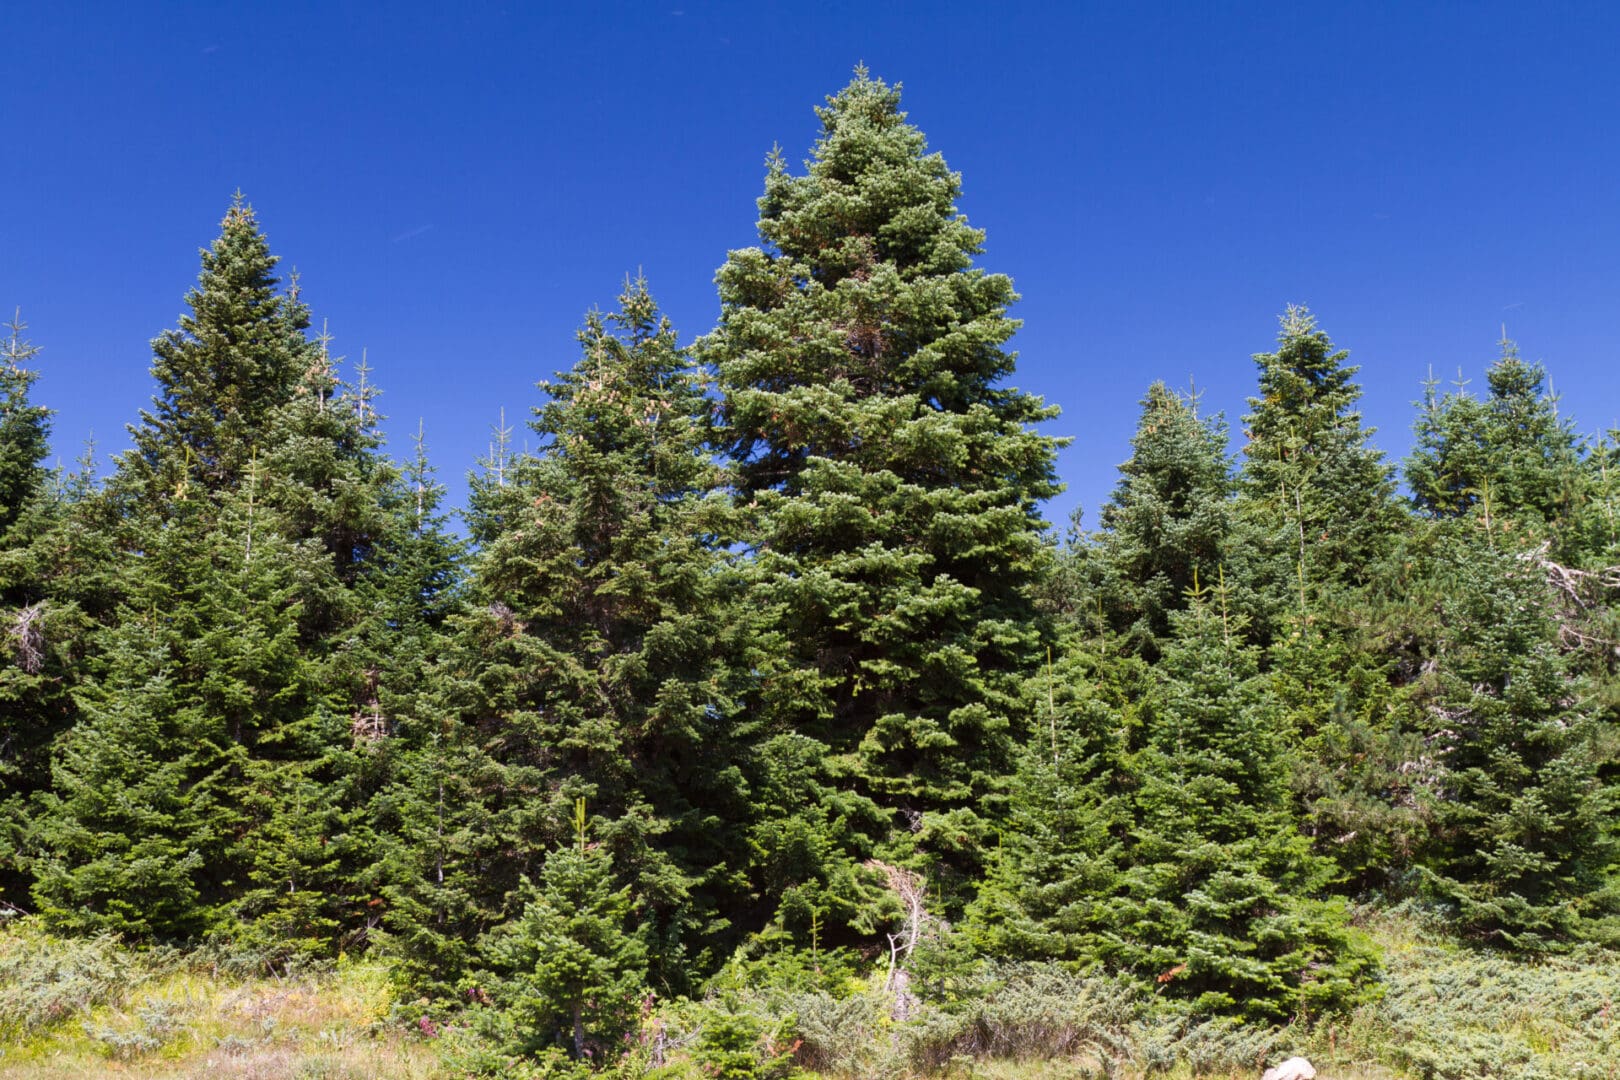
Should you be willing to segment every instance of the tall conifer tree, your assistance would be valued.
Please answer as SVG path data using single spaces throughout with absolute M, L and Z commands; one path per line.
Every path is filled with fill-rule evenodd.
M 359 584 L 388 565 L 377 556 L 398 474 L 378 453 L 377 416 L 366 395 L 346 392 L 329 365 L 323 344 L 307 337 L 308 313 L 294 292 L 279 292 L 273 256 L 250 208 L 237 198 L 209 250 L 180 328 L 154 341 L 155 406 L 132 431 L 136 447 L 123 457 L 109 487 L 118 509 L 120 605 L 102 639 L 107 669 L 77 696 L 86 716 L 65 742 L 56 762 L 54 791 L 41 799 L 31 841 L 40 875 L 37 903 L 60 923 L 172 937 L 218 932 L 254 938 L 272 954 L 323 947 L 353 912 L 349 878 L 361 858 L 350 840 L 361 805 L 352 783 L 363 753 L 353 722 L 369 681 L 351 646 L 367 614 L 357 600 Z
M 1109 913 L 1101 953 L 1144 978 L 1154 978 L 1169 995 L 1191 999 L 1199 1008 L 1275 1018 L 1335 1007 L 1354 999 L 1371 959 L 1351 945 L 1343 907 L 1317 895 L 1331 876 L 1329 864 L 1311 853 L 1291 814 L 1285 751 L 1264 676 L 1257 674 L 1259 650 L 1244 643 L 1215 595 L 1206 592 L 1187 611 L 1175 615 L 1177 637 L 1156 670 L 1159 685 L 1147 719 L 1144 748 L 1135 765 L 1139 779 L 1127 885 Z
M 8 546 L 11 534 L 28 503 L 39 495 L 46 477 L 44 461 L 49 449 L 49 410 L 31 400 L 30 392 L 39 372 L 29 365 L 40 350 L 21 336 L 26 328 L 19 311 L 7 326 L 8 336 L 0 348 L 0 545 Z
M 520 456 L 475 487 L 472 532 L 482 538 L 470 611 L 460 622 L 443 671 L 444 711 L 457 722 L 439 734 L 438 749 L 468 764 L 453 786 L 489 784 L 447 819 L 449 831 L 494 829 L 501 851 L 467 834 L 464 859 L 481 860 L 483 882 L 476 896 L 441 887 L 437 854 L 430 881 L 418 869 L 393 886 L 401 898 L 394 931 L 454 949 L 454 942 L 418 926 L 424 915 L 448 904 L 466 936 L 495 920 L 523 874 L 537 876 L 546 851 L 562 840 L 573 800 L 585 797 L 601 819 L 600 842 L 612 852 L 615 871 L 632 889 L 656 982 L 675 991 L 712 966 L 741 897 L 744 831 L 749 815 L 733 729 L 741 670 L 728 660 L 740 631 L 726 568 L 730 505 L 718 492 L 719 473 L 706 452 L 710 408 L 700 379 L 642 281 L 628 282 L 615 313 L 591 313 L 580 335 L 581 357 L 573 369 L 542 385 L 549 398 L 531 424 L 544 441 L 538 453 Z M 437 797 L 439 780 L 421 772 L 417 791 Z M 437 816 L 415 811 L 416 827 Z
M 1120 479 L 1102 514 L 1103 532 L 1098 535 L 1095 552 L 1100 599 L 1111 628 L 1124 633 L 1127 647 L 1156 659 L 1162 638 L 1168 637 L 1170 613 L 1185 607 L 1187 593 L 1197 580 L 1216 581 L 1225 567 L 1233 524 L 1231 498 L 1233 488 L 1225 425 L 1219 418 L 1200 419 L 1192 402 L 1155 381 L 1142 402 L 1142 414 L 1132 441 L 1132 457 L 1120 467 Z
M 1479 516 L 1489 529 L 1527 530 L 1554 538 L 1561 550 L 1576 543 L 1577 521 L 1589 479 L 1582 468 L 1583 444 L 1569 420 L 1559 415 L 1556 398 L 1546 390 L 1546 372 L 1540 364 L 1523 361 L 1515 344 L 1503 338 L 1500 356 L 1487 372 L 1487 395 L 1477 398 L 1464 389 L 1438 396 L 1432 383 L 1427 388 L 1415 426 L 1415 446 L 1404 467 L 1417 509 L 1434 517 Z
M 1392 469 L 1368 442 L 1374 430 L 1362 426 L 1357 408 L 1361 388 L 1352 380 L 1358 368 L 1346 365 L 1347 351 L 1336 349 L 1306 308 L 1291 305 L 1281 318 L 1277 352 L 1255 355 L 1260 372 L 1258 395 L 1249 399 L 1252 412 L 1245 416 L 1245 461 L 1239 477 L 1245 515 L 1278 563 L 1268 574 L 1277 580 L 1254 583 L 1295 599 L 1277 603 L 1303 613 L 1312 590 L 1364 582 L 1372 564 L 1399 530 L 1400 514 L 1394 498 Z
M 982 954 L 1003 959 L 1056 960 L 1095 968 L 1105 960 L 1099 943 L 1124 883 L 1124 860 L 1132 819 L 1128 713 L 1108 690 L 1096 687 L 1103 678 L 1096 659 L 1077 649 L 1027 684 L 1040 723 L 1023 749 L 1013 796 L 982 886 L 967 912 L 966 934 Z M 1122 665 L 1140 669 L 1141 661 L 1128 659 Z
M 71 584 L 61 582 L 62 573 L 79 569 L 71 559 L 54 566 L 44 539 L 62 529 L 69 496 L 60 476 L 50 476 L 44 465 L 49 439 L 49 410 L 30 399 L 39 372 L 31 364 L 40 350 L 22 337 L 26 327 L 19 311 L 8 325 L 9 334 L 0 347 L 0 820 L 0 901 L 19 905 L 28 884 L 15 856 L 26 798 L 49 782 L 49 752 L 55 737 L 70 724 L 73 714 L 70 690 L 77 672 L 76 645 L 83 627 L 71 602 Z
M 1611 707 L 1575 654 L 1561 648 L 1557 601 L 1535 560 L 1491 546 L 1479 532 L 1447 543 L 1448 586 L 1442 614 L 1444 629 L 1435 671 L 1420 689 L 1430 714 L 1429 741 L 1440 753 L 1442 791 L 1427 855 L 1432 890 L 1455 905 L 1460 929 L 1488 943 L 1526 949 L 1558 948 L 1580 939 L 1620 940 L 1620 899 L 1613 888 L 1620 850 L 1612 821 L 1620 796 L 1612 776 L 1616 737 Z
M 961 182 L 901 111 L 899 91 L 862 70 L 818 112 L 822 129 L 802 176 L 771 155 L 757 224 L 763 247 L 734 251 L 718 273 L 721 325 L 699 345 L 702 357 L 717 368 L 724 397 L 725 440 L 736 469 L 738 497 L 754 521 L 753 598 L 770 616 L 774 648 L 761 658 L 761 715 L 774 730 L 819 743 L 830 783 L 876 799 L 891 813 L 896 839 L 919 841 L 958 873 L 973 874 L 987 833 L 979 812 L 996 804 L 1025 721 L 1018 686 L 1038 644 L 1030 592 L 1047 559 L 1038 503 L 1059 490 L 1052 470 L 1057 440 L 1030 430 L 1056 411 L 1006 384 L 1015 362 L 1006 344 L 1018 326 L 1006 310 L 1017 298 L 1009 279 L 974 266 L 985 237 L 956 210 Z M 968 885 L 935 875 L 947 898 Z

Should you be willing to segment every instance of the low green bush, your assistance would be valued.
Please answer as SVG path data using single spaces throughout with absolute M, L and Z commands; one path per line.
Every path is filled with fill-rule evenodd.
M 47 933 L 37 919 L 11 921 L 0 933 L 0 1042 L 20 1041 L 76 1017 L 85 1018 L 95 1006 L 119 1001 L 151 974 L 152 968 L 119 942 L 115 935 L 103 934 L 85 938 L 61 938 Z

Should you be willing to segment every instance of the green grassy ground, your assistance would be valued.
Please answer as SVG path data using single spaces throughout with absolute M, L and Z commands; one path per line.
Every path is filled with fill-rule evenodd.
M 1391 1080 L 1400 1076 L 1446 1080 L 1576 1080 L 1620 1077 L 1620 1043 L 1613 1004 L 1620 995 L 1620 954 L 1593 950 L 1531 962 L 1461 948 L 1410 915 L 1382 915 L 1366 922 L 1385 955 L 1382 1000 L 1330 1022 L 1239 1034 L 1162 1023 L 1052 984 L 981 1020 L 1000 1058 L 958 1053 L 936 1062 L 936 1075 L 983 1080 L 1079 1080 L 1086 1077 L 1257 1077 L 1262 1067 L 1294 1052 L 1308 1055 L 1325 1080 Z M 323 972 L 285 977 L 241 976 L 205 954 L 135 953 L 109 939 L 62 941 L 24 923 L 0 929 L 0 1076 L 10 1080 L 95 1080 L 106 1077 L 254 1080 L 436 1080 L 457 1075 L 444 1041 L 393 1019 L 395 1002 L 387 966 L 379 961 L 343 962 Z M 799 1057 L 820 1063 L 825 1077 L 903 1077 L 918 1059 L 906 1049 L 931 1036 L 927 1017 L 909 1026 L 893 1024 L 875 990 L 870 1001 L 799 1003 L 806 1015 L 771 1022 L 779 1037 L 785 1025 L 805 1036 Z M 656 1074 L 669 1080 L 706 1075 L 687 1049 L 674 1049 Z M 657 1018 L 669 1030 L 701 1024 L 702 1007 L 688 1006 Z

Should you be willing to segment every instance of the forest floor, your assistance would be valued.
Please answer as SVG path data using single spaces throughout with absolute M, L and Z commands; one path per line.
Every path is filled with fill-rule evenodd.
M 282 978 L 236 976 L 194 956 L 142 961 L 111 939 L 62 942 L 28 926 L 0 928 L 0 1078 L 7 1080 L 98 1080 L 103 1077 L 247 1080 L 447 1080 L 456 1076 L 438 1042 L 397 1021 L 389 968 L 379 960 L 345 961 L 330 970 Z M 1094 1045 L 1112 1046 L 1112 1060 L 954 1060 L 943 1072 L 954 1080 L 1078 1080 L 1085 1076 L 1259 1078 L 1260 1066 L 1296 1052 L 1311 1057 L 1322 1080 L 1613 1078 L 1620 1077 L 1620 1038 L 1613 1006 L 1620 993 L 1620 954 L 1594 950 L 1531 962 L 1462 948 L 1428 932 L 1420 920 L 1398 915 L 1364 919 L 1364 927 L 1385 956 L 1381 999 L 1331 1023 L 1285 1027 L 1266 1040 L 1260 1062 L 1223 1061 L 1195 1048 L 1155 1043 L 1142 1028 L 1081 1033 Z M 852 1047 L 845 1076 L 901 1076 L 890 1054 L 866 1055 Z M 707 1075 L 699 1064 L 674 1060 L 657 1074 L 667 1080 Z

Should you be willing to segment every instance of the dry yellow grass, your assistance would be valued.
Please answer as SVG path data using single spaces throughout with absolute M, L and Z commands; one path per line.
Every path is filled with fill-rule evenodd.
M 81 1018 L 0 1050 L 0 1076 L 8 1080 L 87 1080 L 94 1077 L 165 1078 L 225 1078 L 229 1080 L 369 1080 L 373 1078 L 424 1080 L 437 1074 L 437 1060 L 431 1049 L 381 1024 L 392 1003 L 385 969 L 375 964 L 355 964 L 324 975 L 284 980 L 236 981 L 189 969 L 143 981 L 116 1004 L 97 1006 Z

